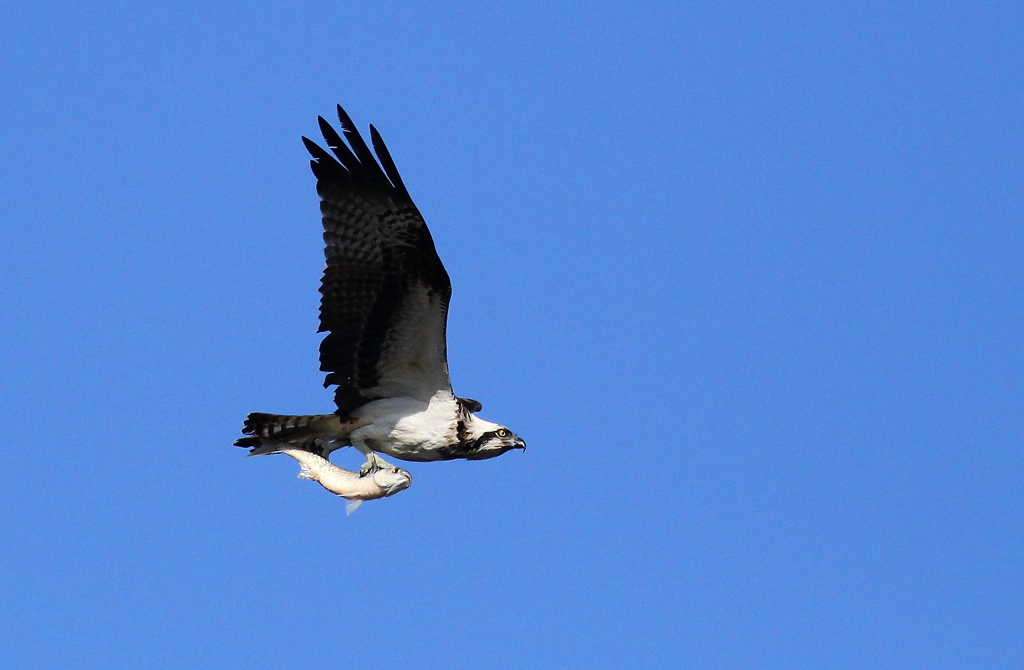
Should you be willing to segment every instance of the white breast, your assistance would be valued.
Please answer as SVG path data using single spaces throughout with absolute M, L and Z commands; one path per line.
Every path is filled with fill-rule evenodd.
M 458 407 L 453 395 L 447 390 L 437 392 L 427 403 L 409 398 L 391 398 L 374 401 L 363 406 L 354 413 L 354 417 L 368 423 L 353 431 L 350 437 L 354 444 L 361 443 L 372 450 L 382 452 L 404 460 L 425 461 L 438 459 L 437 449 L 454 444 L 457 440 Z

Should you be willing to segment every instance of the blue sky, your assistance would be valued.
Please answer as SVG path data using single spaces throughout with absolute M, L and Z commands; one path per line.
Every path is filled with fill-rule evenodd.
M 1024 654 L 1024 411 L 1024 137 L 1024 12 L 1019 3 L 340 3 L 242 4 L 7 2 L 0 11 L 0 252 L 0 399 L 6 430 L 0 457 L 0 657 L 8 668 L 274 668 L 376 666 L 430 668 L 1020 668 Z M 411 464 L 413 487 L 346 518 L 343 501 L 295 477 L 297 464 L 282 456 L 246 460 L 232 445 L 247 411 L 330 412 L 317 362 L 317 287 L 323 263 L 316 192 L 300 137 L 317 135 L 316 115 L 331 116 L 336 102 L 383 134 L 454 281 L 448 343 L 454 388 L 529 441 L 530 450 L 479 463 Z

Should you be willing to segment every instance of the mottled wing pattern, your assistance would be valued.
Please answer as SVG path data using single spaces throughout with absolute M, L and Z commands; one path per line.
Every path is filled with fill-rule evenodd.
M 426 400 L 440 389 L 451 389 L 448 375 L 445 333 L 451 283 L 422 217 L 411 199 L 380 136 L 371 125 L 371 138 L 379 164 L 349 118 L 339 105 L 338 115 L 347 144 L 323 118 L 318 119 L 325 140 L 333 155 L 306 138 L 302 138 L 311 155 L 323 217 L 326 263 L 321 288 L 320 332 L 328 332 L 320 347 L 320 370 L 327 372 L 324 386 L 337 385 L 335 399 L 342 417 L 372 399 L 403 396 Z

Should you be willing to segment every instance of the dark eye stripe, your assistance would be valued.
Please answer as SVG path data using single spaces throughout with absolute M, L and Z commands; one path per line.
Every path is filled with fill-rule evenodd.
M 497 431 L 491 431 L 483 434 L 479 437 L 473 442 L 474 448 L 479 448 L 487 441 L 497 435 Z

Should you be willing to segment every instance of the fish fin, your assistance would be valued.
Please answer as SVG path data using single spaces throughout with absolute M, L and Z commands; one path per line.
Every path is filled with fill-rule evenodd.
M 302 479 L 308 479 L 312 480 L 315 479 L 309 467 L 305 463 L 300 463 L 300 472 L 297 476 L 297 478 Z
M 346 507 L 346 516 L 350 515 L 353 513 L 362 505 L 363 501 L 361 500 L 348 500 Z

